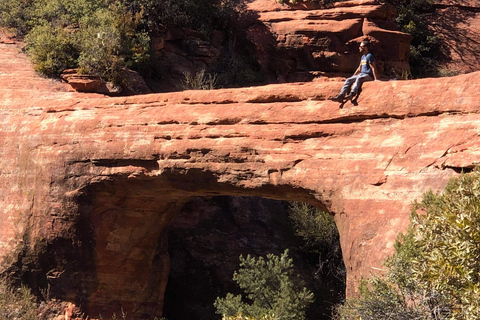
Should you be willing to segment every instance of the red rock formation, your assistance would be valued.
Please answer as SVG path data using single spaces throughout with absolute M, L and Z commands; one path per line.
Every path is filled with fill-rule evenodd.
M 152 92 L 148 87 L 142 77 L 136 72 L 125 67 L 120 73 L 120 77 L 123 79 L 121 85 L 116 85 L 111 82 L 106 82 L 98 76 L 83 74 L 79 74 L 77 69 L 70 69 L 64 70 L 61 76 L 61 79 L 67 82 L 75 91 L 82 92 L 99 93 L 113 96 L 124 95 L 147 94 Z
M 445 49 L 450 55 L 451 60 L 444 63 L 444 71 L 446 74 L 459 73 L 466 73 L 480 70 L 480 2 L 473 0 L 433 0 L 435 10 L 427 17 L 430 26 L 437 36 L 441 39 Z
M 242 56 L 247 54 L 260 63 L 263 73 L 269 83 L 282 82 L 305 81 L 324 73 L 352 73 L 357 68 L 360 58 L 358 54 L 358 44 L 366 37 L 372 38 L 373 50 L 378 59 L 379 71 L 386 77 L 398 77 L 410 69 L 408 64 L 410 36 L 398 31 L 394 22 L 395 10 L 391 5 L 382 4 L 374 0 L 355 0 L 336 3 L 327 9 L 313 6 L 294 6 L 280 5 L 277 0 L 255 0 L 247 3 L 247 11 L 239 23 L 245 26 L 229 39 L 223 31 L 217 30 L 208 38 L 199 32 L 188 29 L 174 28 L 166 28 L 152 35 L 153 51 L 158 72 L 166 74 L 161 82 L 149 81 L 154 91 L 177 91 L 185 79 L 185 74 L 193 75 L 203 70 L 210 71 L 216 64 L 222 51 L 241 51 Z
M 326 8 L 314 3 L 300 1 L 297 5 L 280 4 L 278 0 L 255 0 L 247 2 L 248 16 L 256 18 L 245 22 L 246 36 L 253 45 L 255 59 L 259 62 L 266 77 L 272 82 L 283 82 L 306 81 L 323 74 L 351 74 L 359 64 L 358 43 L 366 37 L 371 38 L 381 74 L 386 78 L 399 78 L 409 71 L 410 35 L 399 32 L 395 22 L 396 13 L 394 7 L 388 4 L 373 0 L 353 0 L 337 2 Z M 446 51 L 451 55 L 451 60 L 444 63 L 445 74 L 471 72 L 480 70 L 480 38 L 480 2 L 473 0 L 434 0 L 434 11 L 426 17 L 432 29 L 445 45 Z M 210 39 L 192 30 L 167 29 L 155 36 L 154 47 L 160 65 L 158 70 L 168 70 L 177 82 L 183 80 L 183 72 L 194 73 L 202 69 L 209 69 L 219 56 L 226 37 L 221 31 L 216 31 Z M 171 91 L 176 85 L 171 85 L 160 89 Z M 236 38 L 244 38 L 243 33 Z
M 347 275 L 348 295 L 354 294 L 359 280 L 381 268 L 383 259 L 391 252 L 396 234 L 407 226 L 410 202 L 429 189 L 439 190 L 462 169 L 472 168 L 478 161 L 480 151 L 479 72 L 450 78 L 365 83 L 358 106 L 348 105 L 342 109 L 325 98 L 339 91 L 342 81 L 322 81 L 245 88 L 233 90 L 195 91 L 116 98 L 67 92 L 63 84 L 35 76 L 30 66 L 14 45 L 0 43 L 0 235 L 0 273 L 18 273 L 35 288 L 49 287 L 53 296 L 80 306 L 91 316 L 119 311 L 120 306 L 131 315 L 160 315 L 162 310 L 163 294 L 170 266 L 166 245 L 165 230 L 183 204 L 194 196 L 245 195 L 309 202 L 334 214 L 340 234 Z
M 256 24 L 249 28 L 250 37 L 257 46 L 258 56 L 265 70 L 275 70 L 278 76 L 287 80 L 297 77 L 299 72 L 318 72 L 353 73 L 359 64 L 358 45 L 366 36 L 372 40 L 372 50 L 377 57 L 380 73 L 388 77 L 398 77 L 409 70 L 408 60 L 410 50 L 409 46 L 411 37 L 406 34 L 399 32 L 394 21 L 396 14 L 394 6 L 372 0 L 359 0 L 336 2 L 326 9 L 310 3 L 302 3 L 296 6 L 280 5 L 277 0 L 256 0 L 248 5 L 249 9 L 258 13 L 260 24 Z

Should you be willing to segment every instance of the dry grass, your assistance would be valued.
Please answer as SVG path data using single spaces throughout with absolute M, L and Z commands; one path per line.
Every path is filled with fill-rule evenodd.
M 24 286 L 17 288 L 10 286 L 6 280 L 0 277 L 0 320 L 37 320 L 37 305 L 35 301 L 35 297 L 31 294 L 30 290 Z

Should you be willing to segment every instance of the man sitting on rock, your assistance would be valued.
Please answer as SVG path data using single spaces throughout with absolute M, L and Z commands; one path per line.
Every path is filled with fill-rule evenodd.
M 335 101 L 343 103 L 345 99 L 350 100 L 356 96 L 360 93 L 363 82 L 377 80 L 376 68 L 375 59 L 374 55 L 370 51 L 370 43 L 368 39 L 362 41 L 359 47 L 359 51 L 363 54 L 361 60 L 360 64 L 353 76 L 347 78 L 341 90 L 340 94 L 331 97 L 328 99 Z

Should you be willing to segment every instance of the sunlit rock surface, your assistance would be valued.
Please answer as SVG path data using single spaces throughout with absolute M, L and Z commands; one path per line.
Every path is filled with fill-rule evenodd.
M 392 251 L 395 237 L 408 223 L 410 203 L 428 189 L 439 190 L 445 186 L 449 178 L 473 167 L 480 157 L 479 72 L 448 78 L 366 83 L 356 106 L 348 102 L 343 108 L 325 98 L 338 92 L 343 81 L 331 80 L 212 91 L 194 91 L 115 98 L 69 92 L 63 83 L 37 77 L 15 43 L 2 41 L 0 49 L 0 273 L 21 275 L 34 289 L 48 288 L 58 298 L 81 306 L 90 316 L 119 310 L 120 306 L 131 315 L 160 315 L 170 266 L 167 245 L 166 231 L 177 213 L 191 197 L 221 195 L 252 196 L 309 202 L 335 215 L 340 234 L 347 275 L 347 295 L 354 295 L 359 280 L 382 268 L 383 259 Z

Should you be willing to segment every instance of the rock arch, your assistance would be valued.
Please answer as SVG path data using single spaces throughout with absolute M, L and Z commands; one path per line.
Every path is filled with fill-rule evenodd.
M 80 250 L 76 246 L 71 249 L 78 252 L 77 260 L 94 260 L 93 268 L 84 268 L 80 262 L 77 270 L 66 270 L 82 280 L 67 285 L 72 289 L 77 287 L 76 291 L 85 292 L 85 296 L 76 301 L 91 315 L 108 314 L 122 310 L 140 317 L 161 316 L 165 290 L 170 270 L 170 262 L 167 231 L 176 214 L 192 197 L 209 197 L 221 195 L 252 196 L 260 195 L 274 199 L 305 199 L 309 196 L 303 191 L 286 188 L 281 195 L 275 188 L 247 191 L 227 183 L 218 183 L 212 173 L 194 169 L 184 173 L 166 172 L 157 177 L 137 177 L 133 179 L 122 176 L 100 181 L 81 189 L 74 197 L 79 205 L 79 216 L 75 223 L 75 230 L 80 230 L 77 239 L 90 250 Z M 57 279 L 50 279 L 50 283 L 62 283 L 62 278 L 70 278 L 66 273 Z
M 360 278 L 368 276 L 380 267 L 385 256 L 391 252 L 396 234 L 407 226 L 410 202 L 429 189 L 438 190 L 463 169 L 471 169 L 479 159 L 480 131 L 478 72 L 451 78 L 366 83 L 358 106 L 348 105 L 342 109 L 325 98 L 338 92 L 342 82 L 323 81 L 208 91 L 194 91 L 115 98 L 66 92 L 48 80 L 38 80 L 36 87 L 17 88 L 18 84 L 2 80 L 0 134 L 0 195 L 0 273 L 17 272 L 39 287 L 50 284 L 59 297 L 68 301 L 104 301 L 116 299 L 144 305 L 145 309 L 161 310 L 161 290 L 153 294 L 150 276 L 155 275 L 154 283 L 161 288 L 169 263 L 148 264 L 162 255 L 162 228 L 150 228 L 168 222 L 177 207 L 191 196 L 220 194 L 251 195 L 309 202 L 334 214 L 338 226 L 347 273 L 347 294 L 352 295 Z M 141 206 L 150 208 L 154 203 L 159 209 L 140 211 Z M 119 280 L 118 284 L 110 287 L 108 279 Z

